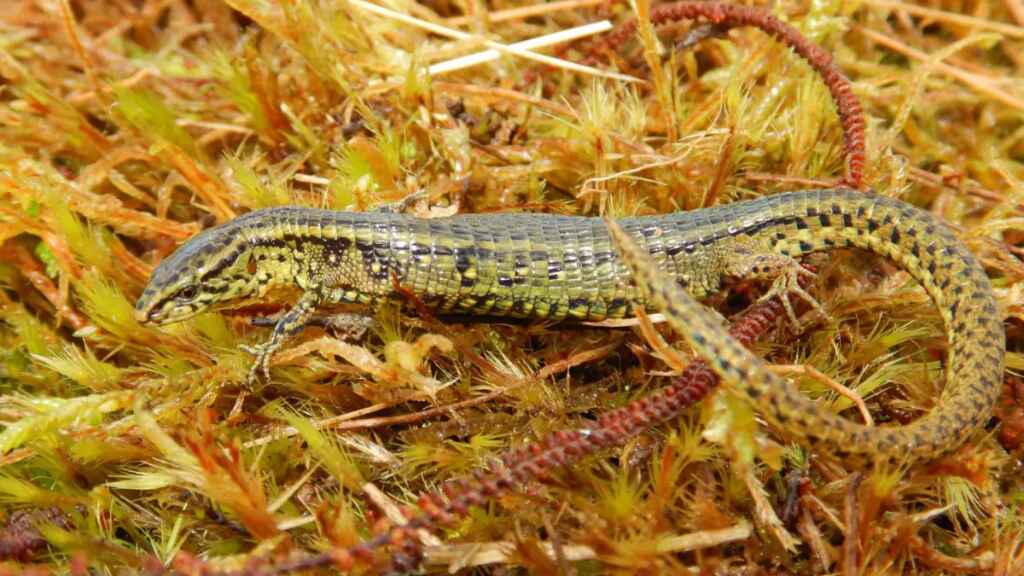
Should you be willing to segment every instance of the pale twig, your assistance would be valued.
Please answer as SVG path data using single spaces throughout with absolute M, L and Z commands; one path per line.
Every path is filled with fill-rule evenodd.
M 313 422 L 313 426 L 317 429 L 330 429 L 335 427 L 342 422 L 353 420 L 385 409 L 394 405 L 393 403 L 377 403 L 366 407 L 329 418 Z M 256 447 L 283 438 L 294 436 L 298 434 L 298 429 L 289 426 L 281 428 L 266 436 L 249 441 L 244 444 L 245 449 Z
M 682 372 L 686 367 L 688 363 L 687 359 L 679 352 L 670 346 L 668 344 L 655 329 L 653 324 L 644 310 L 638 307 L 635 311 L 636 317 L 640 331 L 648 343 L 659 355 L 665 363 L 678 372 Z
M 643 80 L 627 75 L 610 72 L 533 52 L 516 48 L 461 31 L 413 17 L 408 15 L 360 0 L 349 0 L 350 4 L 378 15 L 396 20 L 428 31 L 440 35 L 464 41 L 476 41 L 492 49 L 539 62 L 543 64 L 587 74 L 607 78 L 630 82 L 643 82 Z
M 591 35 L 608 31 L 613 27 L 607 19 L 597 22 L 564 30 L 508 45 L 509 48 L 524 50 L 530 50 L 570 41 Z M 498 59 L 501 55 L 498 50 L 490 49 L 431 65 L 428 69 L 428 74 L 432 76 L 466 68 Z
M 176 125 L 184 127 L 194 127 L 211 130 L 215 130 L 243 134 L 252 134 L 253 130 L 249 128 L 242 126 L 220 122 L 216 122 L 202 121 L 184 118 L 180 118 L 174 121 Z
M 323 186 L 330 185 L 332 181 L 331 179 L 314 175 L 301 173 L 294 174 L 293 180 L 297 182 L 305 183 Z
M 788 532 L 776 513 L 770 502 L 764 486 L 754 473 L 752 467 L 748 465 L 743 465 L 740 473 L 754 504 L 755 517 L 762 528 L 767 530 L 774 535 L 784 549 L 790 552 L 795 552 L 799 541 Z
M 588 326 L 604 328 L 622 328 L 640 326 L 640 320 L 634 316 L 630 318 L 609 319 L 598 321 L 586 321 L 579 323 Z M 661 313 L 647 314 L 647 319 L 650 323 L 655 324 L 665 322 L 665 316 Z
M 675 553 L 692 551 L 710 547 L 730 542 L 744 540 L 750 537 L 753 531 L 751 524 L 744 520 L 734 526 L 717 530 L 710 530 L 676 536 L 671 536 L 659 539 L 656 544 L 657 551 L 661 553 Z
M 808 508 L 813 507 L 827 520 L 837 529 L 842 532 L 845 532 L 846 526 L 839 516 L 837 511 L 833 509 L 819 498 L 811 492 L 802 497 L 802 504 Z
M 519 20 L 560 11 L 566 11 L 578 8 L 604 4 L 608 0 L 563 0 L 552 2 L 542 2 L 537 4 L 486 13 L 486 20 L 492 23 L 513 20 Z M 474 19 L 470 16 L 460 16 L 447 19 L 445 23 L 451 26 L 458 26 L 466 24 Z
M 815 522 L 809 510 L 805 507 L 801 507 L 796 525 L 798 531 L 813 554 L 813 558 L 818 562 L 818 572 L 825 572 L 830 568 L 833 563 L 833 555 L 831 547 L 825 539 Z
M 838 394 L 847 398 L 858 408 L 864 421 L 867 426 L 874 426 L 873 419 L 862 397 L 855 391 L 832 379 L 812 366 L 802 365 L 773 365 L 770 370 L 779 375 L 797 375 L 806 376 L 830 388 Z
M 861 507 L 859 489 L 864 477 L 862 473 L 856 472 L 850 479 L 844 499 L 844 514 L 847 530 L 844 535 L 844 541 L 842 545 L 842 559 L 841 572 L 842 576 L 853 576 L 860 573 L 861 533 L 860 511 Z
M 430 546 L 424 549 L 426 565 L 445 566 L 453 569 L 458 568 L 515 562 L 517 556 L 515 543 L 506 541 Z M 753 534 L 752 526 L 744 521 L 727 528 L 659 538 L 656 543 L 656 551 L 660 554 L 674 554 L 693 551 L 747 539 Z M 569 544 L 562 547 L 562 552 L 567 561 L 578 561 L 597 558 L 597 552 L 589 546 Z M 556 558 L 553 544 L 545 542 L 539 546 L 549 558 Z

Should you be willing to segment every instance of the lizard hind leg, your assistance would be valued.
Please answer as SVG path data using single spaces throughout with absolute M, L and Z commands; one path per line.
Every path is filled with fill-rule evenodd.
M 821 304 L 800 285 L 801 276 L 813 279 L 816 275 L 791 256 L 772 253 L 759 253 L 755 251 L 741 248 L 727 257 L 725 269 L 727 275 L 738 278 L 772 281 L 772 287 L 758 301 L 764 301 L 777 297 L 783 305 L 789 319 L 798 330 L 800 325 L 789 297 L 794 295 L 806 301 L 825 320 L 831 318 Z

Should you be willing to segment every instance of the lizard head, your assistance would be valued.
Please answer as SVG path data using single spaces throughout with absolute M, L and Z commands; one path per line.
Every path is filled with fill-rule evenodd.
M 246 298 L 259 291 L 252 246 L 241 232 L 239 225 L 234 221 L 206 230 L 189 240 L 157 266 L 135 307 L 135 319 L 141 323 L 165 324 L 184 320 L 207 310 L 218 308 L 229 302 Z

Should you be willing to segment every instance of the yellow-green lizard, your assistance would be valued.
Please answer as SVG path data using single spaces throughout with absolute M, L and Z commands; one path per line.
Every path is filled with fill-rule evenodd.
M 664 312 L 673 328 L 686 337 L 726 382 L 750 398 L 766 417 L 808 444 L 843 460 L 899 462 L 930 458 L 955 448 L 990 416 L 1002 379 L 1005 335 L 987 275 L 972 255 L 944 224 L 930 214 L 897 200 L 848 190 L 817 190 L 788 193 L 685 213 L 621 219 L 612 229 L 626 257 L 622 258 L 605 221 L 597 218 L 528 214 L 468 215 L 427 220 L 396 213 L 349 213 L 288 206 L 256 211 L 197 235 L 159 265 L 136 305 L 138 321 L 159 324 L 180 321 L 203 311 L 266 298 L 271 291 L 292 287 L 302 295 L 278 321 L 268 342 L 253 348 L 256 358 L 252 374 L 266 373 L 271 354 L 304 326 L 318 307 L 336 303 L 372 304 L 401 297 L 398 285 L 440 313 L 548 319 L 598 320 L 629 315 L 634 305 Z M 730 338 L 714 315 L 693 301 L 718 291 L 726 277 L 776 278 L 773 295 L 798 290 L 799 255 L 836 247 L 858 247 L 889 257 L 920 281 L 942 312 L 950 339 L 947 386 L 934 411 L 908 426 L 869 428 L 842 418 L 799 394 L 793 385 L 771 374 L 762 363 Z

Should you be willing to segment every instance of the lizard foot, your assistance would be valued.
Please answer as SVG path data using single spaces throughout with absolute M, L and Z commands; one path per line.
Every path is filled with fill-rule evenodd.
M 268 343 L 256 345 L 241 345 L 240 348 L 245 352 L 256 357 L 251 367 L 246 380 L 247 384 L 251 385 L 261 381 L 261 375 L 264 382 L 270 382 L 269 363 L 275 349 Z
M 786 270 L 775 279 L 770 290 L 760 298 L 758 302 L 772 299 L 777 297 L 782 304 L 789 319 L 799 331 L 801 324 L 796 315 L 790 300 L 790 295 L 796 295 L 805 301 L 826 321 L 830 320 L 830 316 L 819 302 L 800 285 L 800 276 L 811 278 L 816 278 L 816 274 L 794 262 L 792 266 L 787 266 Z

